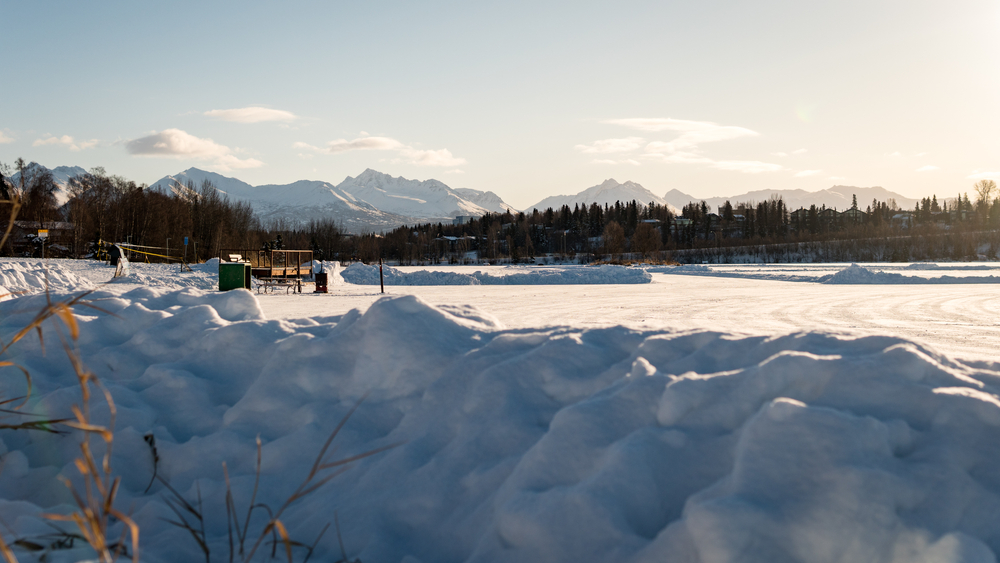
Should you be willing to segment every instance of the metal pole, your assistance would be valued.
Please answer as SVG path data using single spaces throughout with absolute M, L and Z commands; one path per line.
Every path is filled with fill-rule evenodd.
M 170 256 L 169 247 L 170 237 L 167 237 L 166 240 L 166 251 L 165 255 L 168 257 Z M 169 257 L 168 259 L 168 264 L 169 262 Z
M 380 285 L 381 289 L 381 293 L 384 294 L 384 285 L 383 270 L 382 259 L 380 256 L 379 261 Z

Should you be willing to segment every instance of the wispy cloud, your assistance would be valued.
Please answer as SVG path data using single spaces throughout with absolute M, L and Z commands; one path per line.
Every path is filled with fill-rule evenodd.
M 702 153 L 701 145 L 747 137 L 759 137 L 759 133 L 743 127 L 722 125 L 711 122 L 662 118 L 627 118 L 605 120 L 601 123 L 654 133 L 672 132 L 678 135 L 671 140 L 654 140 L 642 146 L 644 139 L 639 137 L 630 137 L 600 140 L 588 145 L 576 145 L 576 149 L 584 153 L 601 154 L 613 154 L 636 153 L 635 158 L 621 159 L 599 159 L 592 162 L 603 164 L 639 164 L 639 159 L 671 163 L 706 165 L 720 170 L 735 171 L 752 174 L 785 170 L 782 165 L 753 160 L 721 160 L 708 157 Z
M 35 140 L 32 145 L 35 147 L 51 145 L 61 145 L 65 146 L 71 151 L 75 152 L 94 147 L 100 142 L 96 139 L 85 141 L 76 141 L 73 137 L 66 135 L 59 137 L 49 135 L 45 138 Z
M 609 164 L 613 165 L 622 164 L 626 164 L 636 166 L 642 165 L 640 162 L 633 159 L 624 159 L 620 160 L 610 159 L 594 159 L 591 163 L 600 164 Z
M 404 161 L 408 163 L 423 166 L 451 167 L 466 164 L 466 159 L 454 157 L 448 149 L 430 150 L 420 150 L 406 147 L 400 150 L 400 154 L 404 157 Z
M 287 111 L 254 106 L 252 107 L 218 110 L 212 110 L 204 112 L 205 116 L 212 117 L 226 121 L 242 123 L 277 122 L 290 122 L 299 118 L 291 112 Z
M 759 161 L 714 161 L 711 167 L 722 170 L 734 171 L 751 174 L 767 172 L 775 172 L 785 170 L 783 166 L 776 164 Z
M 806 177 L 815 176 L 821 174 L 823 170 L 803 170 L 793 175 L 796 177 Z
M 931 172 L 940 170 L 940 167 L 932 165 L 926 165 L 914 170 L 917 172 Z
M 234 155 L 234 150 L 215 142 L 211 139 L 197 137 L 178 129 L 168 129 L 153 134 L 126 142 L 125 146 L 128 153 L 135 156 L 187 159 L 210 161 L 214 168 L 224 171 L 233 169 L 254 168 L 262 166 L 262 162 L 253 158 L 241 159 Z
M 604 154 L 630 152 L 639 149 L 644 141 L 642 137 L 629 137 L 625 138 L 617 138 L 594 141 L 591 145 L 576 145 L 575 149 L 588 154 Z
M 798 149 L 790 152 L 790 153 L 782 151 L 780 152 L 770 153 L 774 156 L 783 157 L 787 157 L 791 155 L 800 155 L 806 153 L 808 149 L 801 148 L 803 149 Z
M 327 145 L 327 151 L 336 154 L 346 152 L 364 150 L 400 150 L 406 147 L 404 144 L 392 138 L 374 136 L 376 137 L 363 137 L 351 140 L 341 139 L 330 141 Z
M 1000 171 L 980 171 L 976 170 L 966 178 L 975 180 L 988 179 L 1000 180 Z
M 13 138 L 6 134 L 5 133 L 4 131 L 0 130 L 0 144 L 14 143 L 14 138 Z
M 419 166 L 452 167 L 460 166 L 468 162 L 463 158 L 456 157 L 447 149 L 428 150 L 418 149 L 392 138 L 377 136 L 364 136 L 352 140 L 340 139 L 328 142 L 325 148 L 320 148 L 301 142 L 297 142 L 292 145 L 296 148 L 338 154 L 355 151 L 394 151 L 400 156 L 393 162 L 403 162 Z
M 617 125 L 639 130 L 655 132 L 671 131 L 681 133 L 678 137 L 672 141 L 661 144 L 664 149 L 674 152 L 692 149 L 702 144 L 759 135 L 757 132 L 741 127 L 720 125 L 710 122 L 695 121 L 666 118 L 631 118 L 607 120 L 602 123 Z
M 458 175 L 465 174 L 465 171 L 460 169 L 451 169 L 453 170 L 448 170 L 443 173 L 447 174 L 451 174 Z

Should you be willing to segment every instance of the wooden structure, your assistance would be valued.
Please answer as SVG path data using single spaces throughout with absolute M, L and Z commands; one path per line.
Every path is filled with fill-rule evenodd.
M 220 252 L 220 262 L 242 262 L 250 264 L 252 276 L 260 280 L 293 280 L 311 276 L 313 271 L 313 252 L 309 250 L 264 250 L 224 249 Z

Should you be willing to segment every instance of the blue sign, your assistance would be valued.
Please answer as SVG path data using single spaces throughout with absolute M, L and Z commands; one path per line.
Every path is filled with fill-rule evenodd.
M 184 245 L 187 246 L 188 244 L 188 237 L 184 237 Z

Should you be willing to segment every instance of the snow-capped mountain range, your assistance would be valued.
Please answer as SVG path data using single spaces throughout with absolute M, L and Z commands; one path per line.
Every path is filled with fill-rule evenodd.
M 289 225 L 301 224 L 313 219 L 334 218 L 350 232 L 384 231 L 400 225 L 431 222 L 449 222 L 456 216 L 480 216 L 488 212 L 496 213 L 514 209 L 494 193 L 467 189 L 454 189 L 437 180 L 418 181 L 393 176 L 369 169 L 336 185 L 321 181 L 302 180 L 290 184 L 253 186 L 237 179 L 193 167 L 178 174 L 165 177 L 150 185 L 151 189 L 174 193 L 185 190 L 189 182 L 197 188 L 209 180 L 218 190 L 233 199 L 249 202 L 263 222 L 281 221 Z
M 892 198 L 901 209 L 913 209 L 918 200 L 878 187 L 867 187 L 837 186 L 814 192 L 799 189 L 789 190 L 759 190 L 726 197 L 697 198 L 672 188 L 662 198 L 635 182 L 620 183 L 613 179 L 609 179 L 600 184 L 589 188 L 577 194 L 548 197 L 533 206 L 528 207 L 525 211 L 536 209 L 542 211 L 550 207 L 557 210 L 562 206 L 589 205 L 593 203 L 612 205 L 617 201 L 624 203 L 634 200 L 643 204 L 653 202 L 669 206 L 676 215 L 688 203 L 705 201 L 710 211 L 714 212 L 728 200 L 733 204 L 741 203 L 755 203 L 768 200 L 772 197 L 781 197 L 788 209 L 792 210 L 813 205 L 844 210 L 852 206 L 852 197 L 856 195 L 859 207 L 863 209 L 875 199 L 882 203 Z
M 824 205 L 828 208 L 835 208 L 841 211 L 851 208 L 852 197 L 857 196 L 858 206 L 863 210 L 872 203 L 874 198 L 883 203 L 892 198 L 901 209 L 912 210 L 918 201 L 880 187 L 858 187 L 838 185 L 811 193 L 801 189 L 785 190 L 759 190 L 726 197 L 696 198 L 673 188 L 665 194 L 664 199 L 673 206 L 680 208 L 689 203 L 705 201 L 709 209 L 714 212 L 728 200 L 734 205 L 740 202 L 754 203 L 765 201 L 773 197 L 781 197 L 788 209 L 792 210 L 814 206 L 820 207 Z M 939 201 L 945 201 L 943 193 Z
M 593 203 L 601 205 L 613 205 L 619 201 L 623 203 L 634 201 L 644 204 L 655 203 L 666 206 L 669 202 L 635 182 L 628 181 L 620 183 L 613 179 L 609 179 L 600 184 L 573 195 L 552 196 L 544 199 L 536 204 L 525 209 L 526 212 L 535 209 L 542 211 L 550 207 L 557 210 L 565 204 L 571 208 L 579 204 L 588 206 Z M 680 212 L 675 207 L 674 212 Z
M 48 169 L 52 174 L 54 182 L 56 186 L 55 196 L 58 204 L 63 205 L 69 199 L 68 185 L 69 179 L 75 176 L 86 173 L 84 169 L 78 166 L 60 166 L 52 169 Z M 31 162 L 26 168 L 27 176 L 30 180 L 32 174 L 36 171 L 41 170 L 46 170 L 47 168 L 35 162 Z M 15 185 L 19 185 L 21 176 L 21 172 L 16 172 L 10 179 Z
M 335 185 L 324 181 L 302 180 L 288 184 L 254 186 L 240 180 L 196 168 L 190 168 L 182 172 L 164 177 L 149 187 L 167 193 L 185 192 L 189 183 L 199 189 L 206 180 L 223 194 L 233 199 L 248 202 L 264 223 L 277 221 L 288 227 L 301 225 L 315 219 L 335 219 L 349 232 L 359 233 L 391 230 L 401 225 L 431 222 L 451 222 L 455 216 L 472 216 L 516 210 L 493 192 L 462 188 L 452 188 L 437 180 L 411 180 L 368 169 Z M 862 210 L 875 199 L 881 202 L 893 199 L 901 209 L 912 209 L 918 201 L 880 187 L 838 186 L 815 192 L 800 190 L 760 190 L 732 196 L 704 198 L 708 208 L 714 211 L 728 200 L 732 203 L 764 201 L 772 197 L 781 197 L 790 210 L 814 205 L 843 210 L 850 207 L 855 195 Z M 636 182 L 610 179 L 575 194 L 547 197 L 524 211 L 592 204 L 613 205 L 616 201 L 667 204 L 676 213 L 688 203 L 703 201 L 676 189 L 669 190 L 662 198 Z M 83 168 L 76 166 L 60 166 L 50 170 L 57 185 L 57 199 L 61 205 L 68 199 L 67 185 L 71 177 L 86 173 Z M 31 162 L 29 170 L 46 167 Z M 15 174 L 11 179 L 15 184 L 19 182 L 20 174 Z

